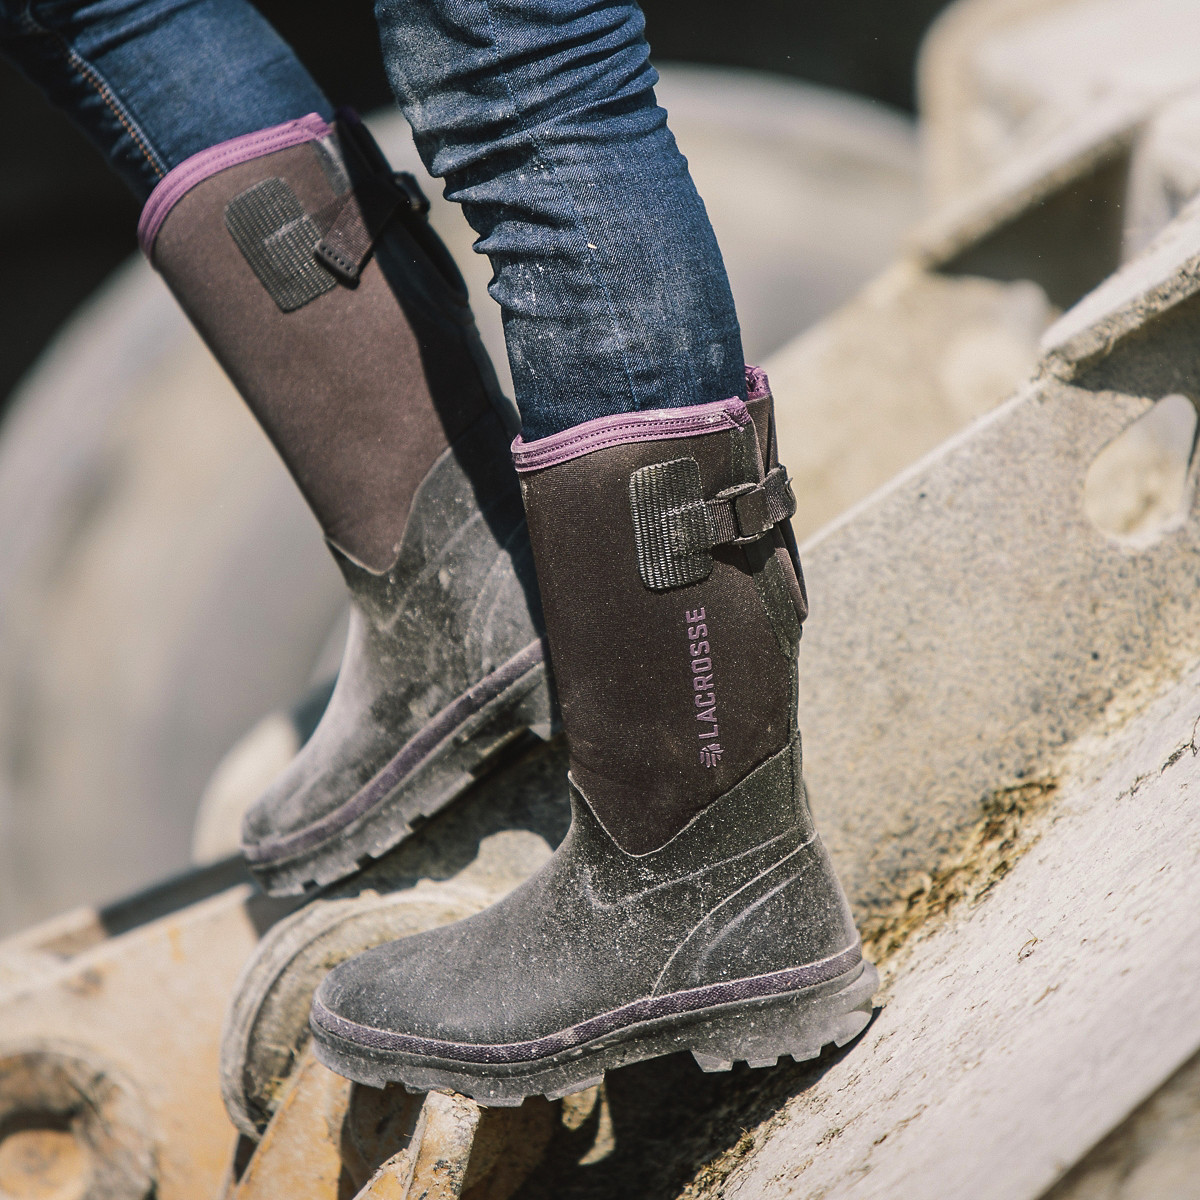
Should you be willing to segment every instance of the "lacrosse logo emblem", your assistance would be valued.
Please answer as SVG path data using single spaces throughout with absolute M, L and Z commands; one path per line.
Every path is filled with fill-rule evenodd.
M 698 726 L 697 732 L 700 743 L 699 753 L 701 763 L 708 768 L 716 766 L 723 752 L 718 742 L 719 728 L 716 712 L 713 665 L 705 607 L 685 612 L 684 617 L 691 659 L 693 705 Z

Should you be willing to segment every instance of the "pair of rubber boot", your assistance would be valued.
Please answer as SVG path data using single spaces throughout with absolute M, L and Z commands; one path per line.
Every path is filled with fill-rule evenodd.
M 516 1104 L 529 1094 L 562 1095 L 594 1082 L 608 1067 L 686 1049 L 706 1068 L 809 1057 L 855 1036 L 867 1022 L 877 975 L 864 959 L 847 903 L 811 821 L 802 781 L 795 664 L 807 601 L 788 521 L 795 503 L 776 453 L 771 396 L 761 372 L 747 370 L 748 399 L 599 419 L 531 444 L 511 437 L 458 271 L 426 220 L 427 205 L 411 177 L 395 174 L 352 114 L 328 123 L 314 115 L 212 148 L 170 172 L 149 199 L 139 228 L 143 246 L 272 439 L 315 513 L 348 585 L 353 617 L 340 675 L 323 719 L 292 765 L 246 816 L 243 852 L 267 892 L 294 895 L 347 876 L 464 791 L 512 742 L 561 718 L 570 753 L 571 831 L 544 868 L 500 903 L 470 919 L 377 948 L 336 967 L 316 993 L 311 1021 L 319 1058 L 358 1082 L 452 1089 L 491 1104 Z

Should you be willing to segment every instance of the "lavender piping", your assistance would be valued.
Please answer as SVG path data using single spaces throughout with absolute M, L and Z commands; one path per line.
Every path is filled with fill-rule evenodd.
M 743 427 L 751 421 L 745 405 L 740 399 L 733 398 L 700 405 L 620 414 L 594 419 L 565 431 L 528 443 L 518 436 L 511 445 L 516 471 L 523 473 L 546 468 L 586 455 L 602 448 L 644 441 L 689 437 Z
M 138 239 L 143 253 L 149 258 L 159 231 L 170 211 L 186 193 L 209 177 L 226 168 L 281 150 L 326 136 L 332 128 L 318 113 L 310 113 L 304 117 L 226 141 L 193 155 L 173 169 L 157 184 L 146 203 L 138 224 Z
M 745 376 L 748 400 L 756 400 L 764 398 L 770 395 L 770 387 L 766 371 L 760 367 L 748 365 L 745 368 Z
M 818 962 L 744 979 L 642 998 L 547 1036 L 523 1042 L 474 1045 L 419 1037 L 371 1028 L 342 1018 L 326 1008 L 317 996 L 312 1003 L 311 1022 L 331 1034 L 372 1049 L 398 1052 L 484 1064 L 534 1063 L 638 1022 L 690 1012 L 725 1003 L 782 995 L 832 980 L 862 961 L 861 944 L 857 942 L 846 950 Z
M 545 660 L 545 649 L 538 639 L 463 693 L 429 722 L 361 789 L 331 813 L 292 834 L 268 839 L 243 848 L 243 856 L 252 863 L 274 862 L 302 852 L 343 828 L 386 798 L 404 778 L 415 770 L 445 738 L 529 671 Z

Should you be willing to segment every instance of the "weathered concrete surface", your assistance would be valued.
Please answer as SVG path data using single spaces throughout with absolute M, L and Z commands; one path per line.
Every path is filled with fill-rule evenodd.
M 943 203 L 913 230 L 904 256 L 838 311 L 776 352 L 767 363 L 777 398 L 781 443 L 798 491 L 796 526 L 801 536 L 814 532 L 1013 393 L 1029 376 L 1038 358 L 1038 340 L 1061 306 L 1072 305 L 1119 268 L 1128 241 L 1123 212 L 1132 156 L 1156 110 L 1145 98 L 1121 93 L 1088 108 L 1086 121 L 1063 123 Z M 1147 194 L 1139 228 L 1156 232 L 1182 208 L 1179 195 L 1162 198 L 1189 175 L 1190 148 L 1183 103 L 1160 111 L 1155 153 L 1139 168 L 1140 190 Z M 975 37 L 981 28 L 1045 7 L 1047 0 L 956 6 L 945 20 L 966 22 Z M 972 43 L 956 36 L 949 48 L 932 55 L 932 72 L 964 69 L 960 60 Z M 935 119 L 931 139 L 942 136 Z
M 282 1200 L 293 1197 L 317 1200 L 433 1200 L 507 1200 L 539 1156 L 557 1120 L 556 1106 L 536 1098 L 517 1109 L 484 1111 L 465 1097 L 435 1093 L 424 1096 L 408 1095 L 396 1087 L 385 1090 L 358 1087 L 332 1073 L 309 1055 L 301 1062 L 274 1119 L 228 1193 L 229 1200 Z
M 797 527 L 810 533 L 1011 394 L 1027 377 L 1037 357 L 1036 341 L 1057 310 L 1074 305 L 1144 247 L 1182 210 L 1200 180 L 1194 101 L 1187 82 L 1200 77 L 1175 43 L 1191 38 L 1192 24 L 1173 25 L 1173 0 L 1123 7 L 1083 0 L 989 0 L 956 5 L 944 18 L 923 61 L 930 108 L 922 135 L 932 148 L 970 136 L 972 119 L 964 114 L 963 88 L 984 115 L 1005 102 L 1007 52 L 998 56 L 994 89 L 980 85 L 974 62 L 993 42 L 1055 13 L 1086 43 L 1094 8 L 1102 9 L 1101 36 L 1112 40 L 1124 25 L 1137 25 L 1131 53 L 1153 86 L 1133 87 L 1125 58 L 1071 61 L 1064 90 L 1051 85 L 1028 103 L 1049 115 L 1012 139 L 914 229 L 904 258 L 865 288 L 847 306 L 776 353 L 768 363 L 780 404 L 780 435 L 799 488 Z M 1184 72 L 1162 87 L 1156 71 L 1160 51 Z
M 1194 1200 L 1200 1196 L 1200 1054 L 1187 1061 L 1169 1080 L 1083 1158 L 1045 1195 L 1044 1200 Z
M 923 48 L 919 70 L 925 179 L 933 210 L 915 237 L 919 254 L 942 270 L 1036 280 L 1059 307 L 1070 306 L 1124 260 L 1140 252 L 1198 191 L 1200 176 L 1196 129 L 1196 97 L 1200 82 L 1200 10 L 1185 0 L 961 0 L 936 23 Z
M 964 904 L 911 943 L 893 968 L 883 1011 L 856 1047 L 756 1135 L 718 1191 L 724 1197 L 824 1196 L 1019 1199 L 1036 1197 L 1200 1046 L 1200 1027 L 1189 999 L 1200 985 L 1200 907 L 1195 904 L 1195 881 L 1200 863 L 1200 762 L 1195 741 L 1200 673 L 1194 670 L 1119 731 L 1086 740 L 1053 771 L 1061 781 L 1056 803 L 1021 835 L 1031 846 L 975 908 Z
M 787 464 L 797 499 L 796 536 L 807 537 L 1006 398 L 1028 376 L 1037 360 L 1039 338 L 1056 313 L 1038 286 L 1028 282 L 1005 283 L 978 277 L 951 277 L 927 270 L 912 260 L 902 260 L 871 283 L 848 304 L 774 355 L 766 364 L 776 399 L 782 461 Z
M 1139 253 L 1181 210 L 1191 198 L 1200 193 L 1200 95 L 1193 92 L 1165 105 L 1155 114 L 1142 131 L 1134 150 L 1126 201 L 1124 249 L 1127 255 Z
M 988 796 L 1038 777 L 1050 755 L 1111 713 L 1127 689 L 1155 687 L 1199 656 L 1200 521 L 1195 513 L 1141 552 L 1103 536 L 1085 517 L 1082 500 L 1086 473 L 1101 450 L 1159 397 L 1177 392 L 1194 398 L 1200 388 L 1199 342 L 1200 215 L 1191 214 L 1164 245 L 1128 268 L 1052 330 L 1040 379 L 802 547 L 813 607 L 801 659 L 801 720 L 815 808 L 861 916 L 869 918 L 906 891 L 909 873 L 927 871 L 979 815 Z
M 931 268 L 958 275 L 979 275 L 1002 280 L 1026 279 L 1037 283 L 1057 307 L 1067 308 L 1107 277 L 1122 261 L 1125 236 L 1124 218 L 1130 155 L 1150 111 L 1142 102 L 1116 97 L 1089 110 L 1087 121 L 1067 126 L 1053 138 L 1002 164 L 976 187 L 939 205 L 912 233 L 912 249 L 919 261 Z
M 132 1103 L 101 1115 L 109 1144 L 98 1154 L 86 1121 L 88 1105 L 77 1106 L 68 1130 L 78 1164 L 65 1195 L 126 1197 L 141 1200 L 145 1191 L 105 1190 L 120 1147 L 142 1147 L 151 1165 L 149 1182 L 159 1200 L 192 1200 L 215 1197 L 233 1150 L 235 1133 L 222 1107 L 218 1084 L 218 1042 L 224 1005 L 242 964 L 278 907 L 254 897 L 250 885 L 232 886 L 198 899 L 223 877 L 219 868 L 209 875 L 109 910 L 80 910 L 0 944 L 0 1062 L 37 1061 L 51 1066 L 64 1059 L 76 1059 L 88 1068 L 94 1095 L 122 1088 Z M 18 1121 L 0 1124 L 0 1161 L 13 1154 L 13 1138 L 24 1128 L 56 1128 L 55 1091 L 39 1080 L 46 1070 L 0 1072 L 0 1110 L 9 1116 L 19 1100 Z M 51 1186 L 58 1173 L 54 1161 L 31 1168 L 20 1196 L 58 1195 Z M 120 1115 L 131 1108 L 138 1113 L 136 1120 Z

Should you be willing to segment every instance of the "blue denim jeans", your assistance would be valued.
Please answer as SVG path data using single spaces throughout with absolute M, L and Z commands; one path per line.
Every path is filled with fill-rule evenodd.
M 700 403 L 745 394 L 740 336 L 725 269 L 705 210 L 655 99 L 641 10 L 628 0 L 378 0 L 376 11 L 388 76 L 429 172 L 445 179 L 447 196 L 460 203 L 495 271 L 489 290 L 500 305 L 525 439 L 544 437 L 600 415 Z M 287 46 L 245 0 L 0 0 L 0 45 L 79 123 L 143 199 L 164 174 L 192 154 L 224 140 L 331 106 Z
M 165 173 L 188 157 L 219 142 L 316 110 L 328 117 L 333 108 L 287 45 L 246 0 L 0 0 L 0 46 L 84 131 L 143 201 Z

